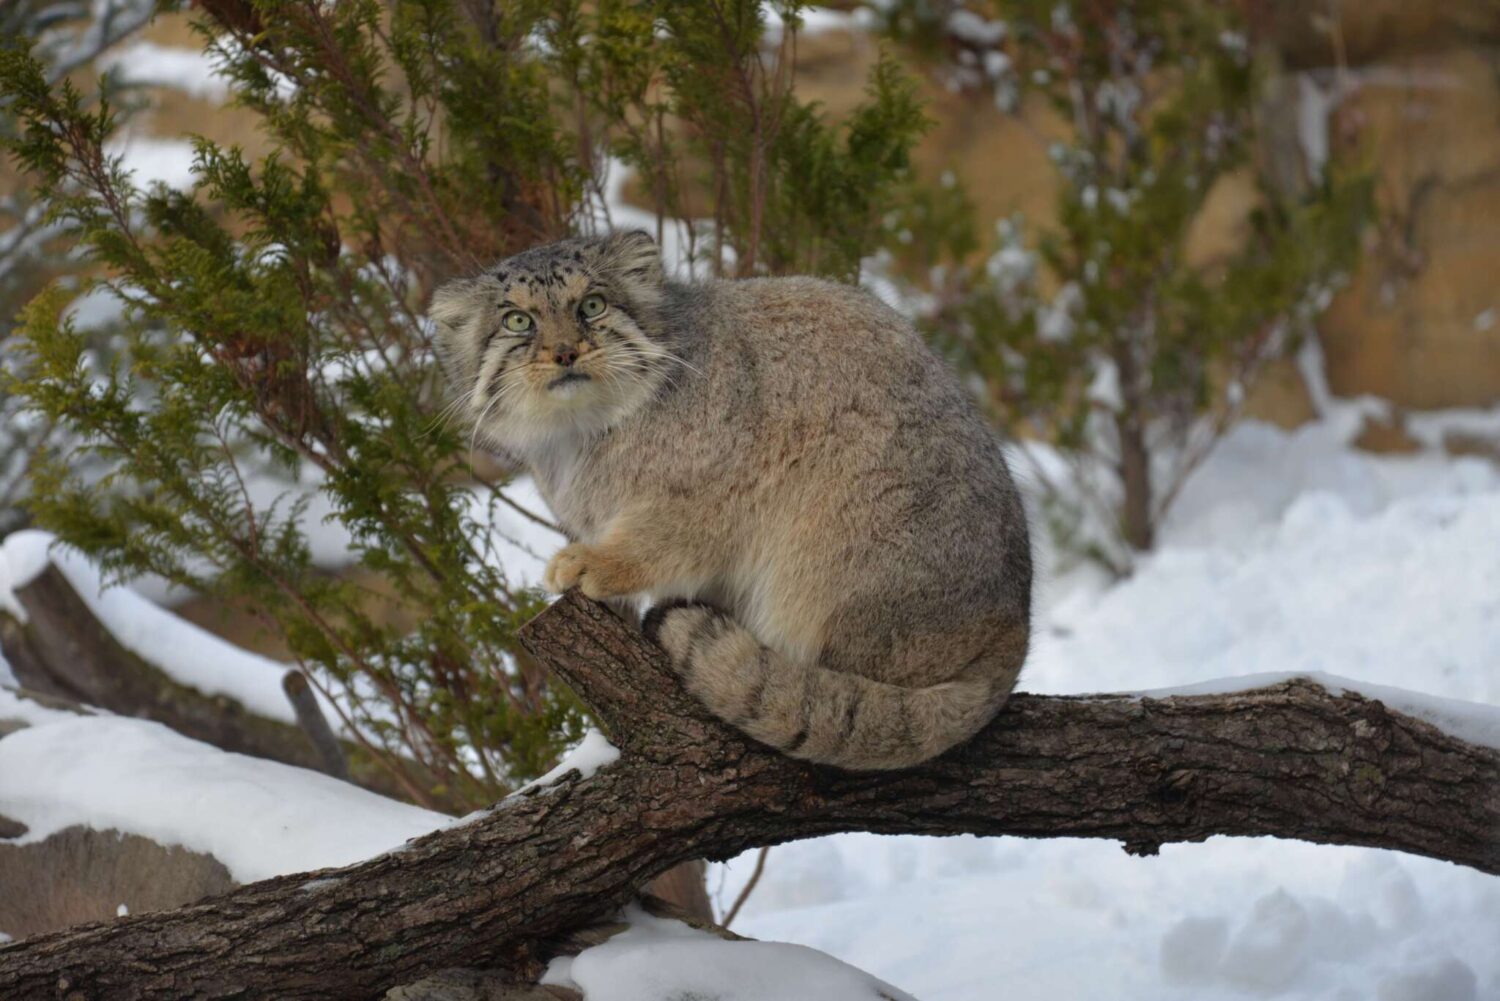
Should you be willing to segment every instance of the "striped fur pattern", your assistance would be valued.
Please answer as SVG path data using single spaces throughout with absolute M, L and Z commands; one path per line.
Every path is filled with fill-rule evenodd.
M 996 437 L 952 374 L 902 318 L 860 289 L 803 277 L 680 284 L 663 278 L 654 243 L 640 233 L 537 247 L 438 291 L 431 308 L 438 352 L 476 437 L 525 461 L 571 541 L 550 562 L 544 583 L 557 592 L 575 586 L 591 597 L 654 602 L 645 624 L 689 687 L 711 710 L 758 740 L 800 758 L 856 770 L 893 769 L 920 763 L 967 739 L 994 716 L 1012 689 L 1027 651 L 1032 564 L 1023 510 Z

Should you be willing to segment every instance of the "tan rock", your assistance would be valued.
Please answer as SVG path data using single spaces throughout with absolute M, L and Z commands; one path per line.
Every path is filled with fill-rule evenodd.
M 1267 421 L 1289 431 L 1318 417 L 1310 392 L 1293 361 L 1284 358 L 1268 365 L 1251 387 L 1242 412 L 1243 418 Z
M 225 891 L 236 885 L 225 866 L 212 857 L 175 846 L 165 847 L 143 837 L 111 830 L 100 831 L 73 826 L 32 844 L 0 844 L 0 929 L 16 939 L 85 922 L 115 920 L 123 903 L 131 914 L 177 907 Z
M 1500 41 L 1500 7 L 1492 0 L 1444 0 L 1440 2 L 1413 2 L 1409 0 L 1365 0 L 1337 3 L 1309 3 L 1304 0 L 1279 0 L 1262 8 L 1272 40 L 1291 66 L 1305 67 L 1341 64 L 1356 66 L 1412 54 L 1444 50 L 1460 45 Z
M 1335 115 L 1334 128 L 1356 124 L 1377 174 L 1381 216 L 1380 237 L 1321 323 L 1331 389 L 1339 395 L 1371 393 L 1411 408 L 1483 406 L 1500 401 L 1500 127 L 1500 82 L 1494 58 L 1472 50 L 1414 59 L 1367 77 Z
M 1387 419 L 1367 415 L 1360 432 L 1352 444 L 1365 451 L 1387 454 L 1404 454 L 1419 451 L 1422 446 L 1406 430 L 1401 412 L 1394 412 Z

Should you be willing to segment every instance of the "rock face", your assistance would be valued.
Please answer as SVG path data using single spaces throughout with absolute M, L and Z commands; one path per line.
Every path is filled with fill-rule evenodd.
M 0 839 L 0 930 L 17 939 L 86 922 L 115 920 L 123 904 L 131 914 L 179 907 L 237 886 L 226 868 L 213 857 L 177 847 L 165 847 L 143 837 L 111 830 L 101 831 L 74 826 L 31 844 L 9 844 Z M 17 825 L 0 829 L 0 837 L 14 838 L 24 832 Z
M 1352 161 L 1366 157 L 1376 171 L 1381 223 L 1378 236 L 1350 285 L 1335 300 L 1322 325 L 1330 386 L 1338 395 L 1375 394 L 1402 406 L 1421 409 L 1492 405 L 1500 401 L 1500 48 L 1467 47 L 1417 55 L 1352 71 L 1350 89 L 1329 118 L 1332 135 L 1350 137 L 1336 147 L 1335 157 Z
M 1381 218 L 1360 269 L 1334 300 L 1321 325 L 1330 387 L 1338 395 L 1376 394 L 1410 410 L 1500 404 L 1500 11 L 1491 0 L 1422 4 L 1393 0 L 1338 5 L 1333 20 L 1325 6 L 1277 1 L 1261 8 L 1262 23 L 1282 69 L 1268 81 L 1260 160 L 1275 184 L 1293 189 L 1305 185 L 1323 161 L 1375 170 Z M 981 220 L 1022 213 L 1029 229 L 1046 228 L 1053 222 L 1057 183 L 1046 147 L 1069 127 L 1044 102 L 1024 98 L 1013 112 L 1001 112 L 986 89 L 955 86 L 914 63 L 934 126 L 917 151 L 917 162 L 928 177 L 949 170 L 965 182 Z M 856 103 L 877 46 L 861 34 L 834 31 L 808 38 L 798 45 L 798 91 L 838 116 Z M 1207 263 L 1238 248 L 1257 197 L 1250 177 L 1223 178 L 1189 233 L 1188 259 Z M 1284 365 L 1251 396 L 1248 413 L 1290 427 L 1315 415 L 1294 371 Z

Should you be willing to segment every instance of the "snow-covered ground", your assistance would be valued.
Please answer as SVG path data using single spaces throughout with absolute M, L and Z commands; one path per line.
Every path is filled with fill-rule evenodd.
M 1058 998 L 1345 1001 L 1478 1001 L 1500 997 L 1500 878 L 1397 853 L 1260 839 L 1215 839 L 1203 845 L 1168 845 L 1157 858 L 1132 858 L 1108 841 L 841 836 L 777 847 L 734 929 L 746 935 L 810 944 L 929 1001 L 1048 1001 Z M 1334 420 L 1289 433 L 1251 422 L 1237 429 L 1187 487 L 1154 555 L 1127 581 L 1109 588 L 1085 574 L 1042 580 L 1038 637 L 1020 687 L 1037 693 L 1136 690 L 1272 671 L 1321 672 L 1476 702 L 1500 705 L 1500 470 L 1479 460 L 1373 457 L 1344 447 L 1350 427 Z M 732 900 L 754 864 L 748 855 L 719 868 L 723 900 Z

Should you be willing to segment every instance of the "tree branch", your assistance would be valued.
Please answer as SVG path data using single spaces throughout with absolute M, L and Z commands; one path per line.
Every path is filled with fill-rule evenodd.
M 1014 696 L 995 722 L 965 747 L 905 773 L 856 774 L 809 766 L 755 745 L 705 713 L 677 684 L 660 653 L 610 610 L 570 593 L 525 628 L 522 641 L 590 704 L 624 753 L 621 760 L 586 779 L 570 772 L 552 786 L 508 799 L 476 820 L 412 841 L 406 848 L 345 869 L 274 879 L 186 908 L 65 931 L 0 947 L 0 996 L 118 998 L 275 996 L 283 999 L 365 997 L 433 970 L 469 966 L 536 968 L 548 939 L 616 907 L 649 878 L 688 858 L 728 858 L 748 848 L 838 832 L 1113 837 L 1135 853 L 1215 835 L 1268 835 L 1397 849 L 1500 873 L 1500 749 L 1474 746 L 1375 701 L 1296 680 L 1248 692 L 1155 699 L 1121 695 L 1066 697 Z

